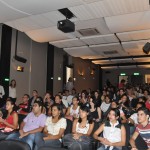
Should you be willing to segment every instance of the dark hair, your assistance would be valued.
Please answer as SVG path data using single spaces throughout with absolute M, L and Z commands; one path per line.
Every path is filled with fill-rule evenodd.
M 34 103 L 35 105 L 35 103 L 39 105 L 40 108 L 41 106 L 41 113 L 43 110 L 43 102 L 39 101 L 40 100 L 35 100 Z
M 38 93 L 38 91 L 36 90 L 34 90 L 32 91 Z
M 60 100 L 61 99 L 63 98 L 58 94 L 56 94 L 55 97 L 58 96 Z
M 97 108 L 97 105 L 96 100 L 95 100 L 92 98 L 91 98 L 94 105 L 94 108 Z M 91 109 L 91 105 L 90 105 L 89 106 L 90 110 Z M 90 103 L 89 101 L 89 105 Z
M 81 106 L 80 109 L 80 110 L 84 111 L 88 113 L 87 118 L 89 124 L 92 124 L 93 123 L 93 119 L 90 113 L 90 111 L 89 107 L 85 106 Z M 82 122 L 82 118 L 79 117 L 79 118 L 78 122 L 81 123 Z
M 15 82 L 14 87 L 16 87 L 16 80 L 12 79 L 10 83 L 11 88 L 13 86 L 12 83 L 14 80 Z
M 28 99 L 30 99 L 30 96 L 27 94 L 25 94 L 23 95 L 28 97 Z
M 72 99 L 72 101 L 75 97 L 77 100 L 78 101 L 79 101 L 79 97 L 78 96 L 74 96 Z
M 137 112 L 142 111 L 147 115 L 149 115 L 150 117 L 150 113 L 149 109 L 148 109 L 144 107 L 140 107 L 137 111 Z
M 142 106 L 140 107 L 145 107 L 145 103 L 143 102 L 139 102 L 135 105 L 137 106 L 139 104 Z
M 6 101 L 7 102 L 5 103 L 10 102 L 12 106 L 13 104 L 14 106 L 11 112 L 10 111 L 10 115 L 14 112 L 15 108 L 15 103 L 12 99 L 11 97 L 8 97 Z M 8 116 L 8 112 L 7 110 L 7 114 Z
M 51 111 L 53 107 L 57 107 L 57 108 L 60 112 L 59 120 L 60 119 L 64 117 L 62 105 L 56 103 L 51 106 Z
M 120 118 L 120 110 L 117 108 L 111 108 L 110 111 L 114 111 L 115 112 L 115 116 Z

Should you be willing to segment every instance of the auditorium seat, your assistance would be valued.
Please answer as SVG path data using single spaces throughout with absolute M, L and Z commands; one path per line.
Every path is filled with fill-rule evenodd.
M 30 146 L 26 143 L 20 141 L 12 140 L 4 140 L 0 141 L 0 150 L 31 150 Z

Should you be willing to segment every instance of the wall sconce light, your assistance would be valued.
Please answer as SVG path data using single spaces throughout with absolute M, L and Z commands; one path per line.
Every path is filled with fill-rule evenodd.
M 78 74 L 81 76 L 84 76 L 84 71 L 82 71 L 78 70 Z
M 20 66 L 17 66 L 17 71 L 20 72 L 24 72 L 24 67 Z
M 91 69 L 90 74 L 93 75 L 95 74 L 95 69 Z

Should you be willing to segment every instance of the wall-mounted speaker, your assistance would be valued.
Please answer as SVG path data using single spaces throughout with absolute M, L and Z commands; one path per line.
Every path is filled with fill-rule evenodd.
M 148 42 L 144 45 L 143 50 L 143 51 L 145 54 L 149 54 L 150 50 L 150 43 Z

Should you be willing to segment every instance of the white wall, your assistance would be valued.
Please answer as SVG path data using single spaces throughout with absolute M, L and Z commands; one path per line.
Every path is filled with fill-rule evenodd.
M 15 54 L 15 44 L 16 34 L 16 30 L 13 29 L 12 32 L 12 36 L 11 53 L 10 72 L 10 79 L 15 79 L 17 82 L 17 97 L 18 103 L 25 92 L 26 93 L 31 95 L 32 91 L 32 90 L 37 89 L 40 95 L 43 96 L 45 92 L 46 88 L 46 78 L 47 56 L 47 43 L 42 44 L 33 41 L 23 33 L 19 32 L 18 33 L 18 38 L 17 55 L 18 55 L 27 59 L 27 61 L 26 63 L 22 63 L 17 61 L 13 58 Z M 16 71 L 16 69 L 18 65 L 23 66 L 24 68 L 24 72 L 20 72 Z

